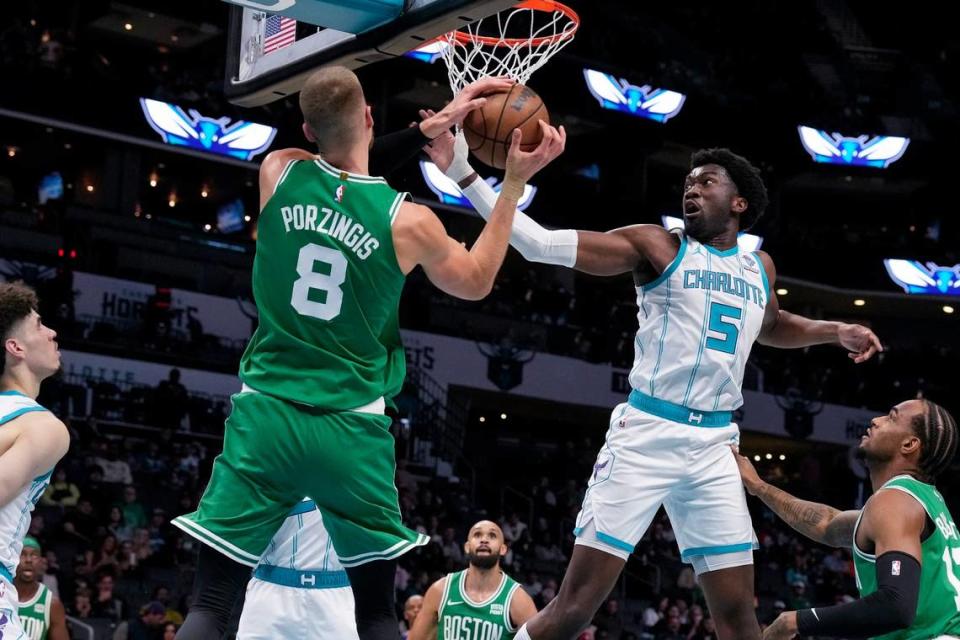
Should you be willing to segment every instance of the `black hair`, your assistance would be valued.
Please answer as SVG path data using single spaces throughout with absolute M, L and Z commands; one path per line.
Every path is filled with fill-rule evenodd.
M 928 400 L 923 400 L 925 411 L 920 415 L 915 417 L 912 422 L 914 432 L 921 442 L 921 449 L 920 458 L 918 462 L 919 472 L 923 479 L 933 482 L 948 468 L 952 462 L 957 449 L 958 441 L 958 433 L 956 421 L 948 411 L 939 405 Z
M 740 230 L 746 230 L 753 226 L 762 215 L 769 203 L 769 198 L 759 170 L 745 158 L 732 152 L 726 148 L 700 149 L 692 154 L 690 169 L 710 164 L 715 164 L 723 167 L 733 182 L 739 195 L 745 198 L 747 202 L 747 209 L 740 215 L 739 226 Z

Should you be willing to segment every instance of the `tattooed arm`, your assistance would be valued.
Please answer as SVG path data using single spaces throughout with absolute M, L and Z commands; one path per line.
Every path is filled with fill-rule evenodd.
M 827 505 L 801 500 L 763 481 L 747 458 L 733 451 L 747 492 L 759 498 L 784 521 L 800 533 L 813 540 L 833 547 L 851 547 L 854 529 L 860 510 L 840 511 Z

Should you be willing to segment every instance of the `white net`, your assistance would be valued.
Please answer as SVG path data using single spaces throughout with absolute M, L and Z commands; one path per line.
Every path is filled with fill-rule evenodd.
M 466 85 L 484 77 L 507 76 L 523 84 L 555 54 L 572 41 L 580 22 L 573 11 L 555 2 L 524 2 L 513 8 L 483 19 L 444 36 L 447 46 L 443 47 L 443 57 L 447 67 L 450 85 L 454 95 L 458 94 Z

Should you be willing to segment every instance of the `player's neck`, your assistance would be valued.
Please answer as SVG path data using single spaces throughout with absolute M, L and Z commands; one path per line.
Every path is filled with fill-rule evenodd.
M 465 587 L 469 594 L 471 592 L 483 596 L 482 600 L 490 596 L 494 590 L 498 587 L 502 579 L 502 572 L 499 565 L 486 569 L 480 568 L 473 565 L 469 565 L 465 577 Z
M 22 601 L 27 601 L 34 597 L 39 589 L 39 582 L 35 580 L 31 582 L 22 582 L 15 579 L 14 584 L 17 590 L 18 598 Z
M 0 378 L 0 391 L 17 391 L 35 400 L 39 396 L 41 380 L 37 378 L 28 371 L 24 370 L 20 371 L 10 367 Z
M 902 475 L 909 475 L 913 477 L 917 477 L 917 469 L 906 467 L 901 463 L 897 464 L 886 463 L 888 464 L 871 465 L 869 470 L 872 489 L 874 493 L 893 478 Z
M 321 154 L 321 157 L 329 164 L 336 168 L 349 173 L 364 175 L 369 175 L 369 152 L 367 148 L 357 145 L 345 153 L 329 153 Z

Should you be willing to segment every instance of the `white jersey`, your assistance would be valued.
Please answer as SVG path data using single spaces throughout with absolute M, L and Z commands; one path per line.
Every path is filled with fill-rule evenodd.
M 731 412 L 743 404 L 741 385 L 750 350 L 760 331 L 769 294 L 769 286 L 763 266 L 756 254 L 742 251 L 737 246 L 722 252 L 703 244 L 681 232 L 681 243 L 677 256 L 658 278 L 637 289 L 638 318 L 639 326 L 635 342 L 635 361 L 629 377 L 632 389 L 631 402 L 634 406 L 663 404 L 668 410 L 703 412 L 689 414 L 691 424 L 698 424 L 707 412 Z
M 291 510 L 283 524 L 271 541 L 254 571 L 255 578 L 287 586 L 307 588 L 337 588 L 349 586 L 346 573 L 337 556 L 328 533 L 323 524 L 322 517 L 313 500 L 306 498 Z
M 48 485 L 53 469 L 31 481 L 29 485 L 8 503 L 0 506 L 0 575 L 11 582 L 18 566 L 23 539 L 29 527 L 32 511 Z M 13 420 L 26 413 L 47 410 L 34 400 L 17 391 L 0 391 L 0 429 Z

